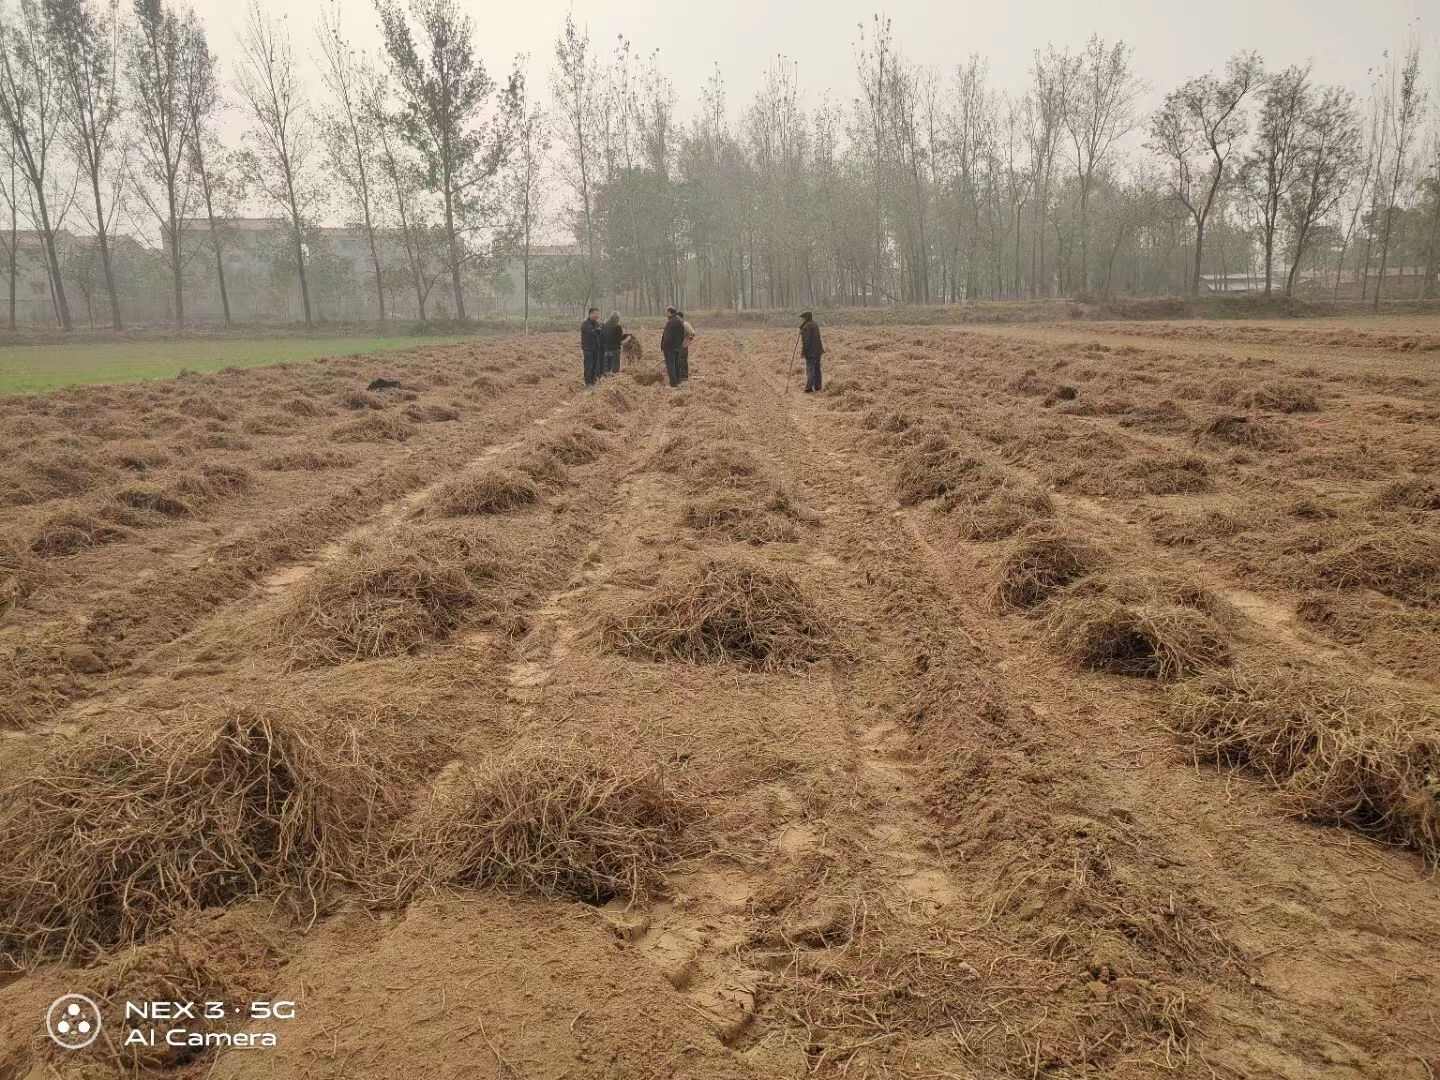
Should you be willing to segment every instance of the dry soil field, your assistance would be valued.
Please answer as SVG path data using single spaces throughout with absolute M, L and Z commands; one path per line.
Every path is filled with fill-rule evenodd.
M 720 331 L 701 340 L 687 390 L 655 385 L 653 360 L 583 392 L 569 333 L 0 400 L 0 1077 L 514 1078 L 1435 1077 L 1440 1058 L 1440 480 L 1440 326 L 1414 320 L 830 329 L 825 393 L 782 392 L 790 334 Z M 125 1001 L 221 1002 L 225 1009 L 178 1025 L 210 1042 L 275 1033 L 279 1046 L 251 1050 L 136 1044 Z M 105 1028 L 88 1050 L 59 1050 L 43 1032 L 47 1005 L 67 991 L 99 1001 Z M 246 1015 L 260 1001 L 296 1003 L 280 1021 Z

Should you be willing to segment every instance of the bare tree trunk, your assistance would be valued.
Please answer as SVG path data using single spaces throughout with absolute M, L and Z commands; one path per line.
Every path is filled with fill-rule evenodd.
M 229 326 L 233 323 L 224 270 L 222 246 L 214 210 L 211 184 L 199 138 L 198 126 L 195 131 L 196 160 L 201 181 L 210 235 L 215 256 L 217 281 L 221 299 L 225 325 Z
M 1198 297 L 1200 293 L 1202 274 L 1202 267 L 1204 236 L 1204 227 L 1203 222 L 1197 220 L 1197 227 L 1191 288 L 1192 295 Z
M 64 286 L 54 234 L 49 221 L 48 210 L 42 199 L 39 206 L 43 238 L 51 275 L 55 306 L 61 326 L 66 331 L 73 329 L 72 318 Z
M 304 247 L 302 223 L 292 173 L 287 163 L 285 177 L 294 242 L 305 323 L 308 329 L 313 326 L 312 312 Z
M 308 329 L 313 326 L 312 314 L 306 268 L 304 246 L 302 236 L 297 226 L 294 232 L 294 242 L 305 323 Z
M 97 220 L 97 239 L 108 296 L 110 301 L 113 329 L 117 331 L 124 330 L 110 254 L 98 172 L 92 172 L 91 177 Z
M 1364 256 L 1360 266 L 1359 273 L 1362 288 L 1360 299 L 1362 303 L 1366 300 L 1368 293 L 1368 272 L 1370 264 L 1373 241 L 1373 230 L 1367 235 Z
M 1268 298 L 1272 295 L 1272 286 L 1271 282 L 1273 261 L 1274 230 L 1272 225 L 1265 230 L 1264 254 L 1264 272 L 1265 276 L 1264 291 L 1264 296 Z
M 1285 289 L 1286 297 L 1293 296 L 1294 285 L 1303 255 L 1304 247 L 1308 234 L 1308 228 L 1302 228 L 1297 234 L 1295 241 L 1295 257 L 1288 271 Z
M 364 217 L 371 255 L 376 290 L 380 324 L 383 328 L 387 322 L 387 314 L 385 302 L 382 266 L 377 247 L 373 225 L 367 199 L 365 208 Z
M 415 242 L 404 192 L 399 165 L 394 156 L 387 132 L 382 127 L 381 134 L 383 151 L 385 155 L 385 166 L 395 192 L 396 208 L 400 218 L 402 237 L 411 271 L 412 281 L 416 296 L 418 320 L 423 323 L 426 319 L 424 285 L 418 250 Z
M 174 186 L 171 185 L 167 194 L 169 225 L 169 244 L 171 251 L 174 302 L 175 306 L 175 323 L 178 329 L 184 325 L 185 318 L 184 311 L 180 224 L 176 205 Z
M 456 318 L 463 323 L 466 319 L 466 315 L 460 269 L 460 250 L 455 228 L 454 208 L 453 204 L 454 194 L 452 179 L 450 147 L 447 134 L 443 151 L 444 168 L 443 177 L 444 188 L 443 192 L 444 212 L 450 273 L 455 306 Z
M 17 329 L 17 264 L 18 218 L 15 202 L 15 169 L 12 160 L 10 192 L 11 214 L 8 259 L 8 326 L 11 333 Z

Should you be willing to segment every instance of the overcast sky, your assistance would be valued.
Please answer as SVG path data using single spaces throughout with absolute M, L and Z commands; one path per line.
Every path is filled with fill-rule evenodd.
M 1157 96 L 1185 77 L 1218 67 L 1238 48 L 1256 48 L 1271 68 L 1313 60 L 1318 78 L 1364 90 L 1367 70 L 1379 64 L 1384 50 L 1400 47 L 1412 31 L 1419 34 L 1426 51 L 1427 85 L 1435 86 L 1440 5 L 1433 0 L 1225 0 L 1181 4 L 1171 0 L 982 0 L 893 0 L 882 8 L 893 21 L 895 41 L 909 59 L 947 71 L 973 51 L 988 57 L 995 87 L 1018 90 L 1025 82 L 1033 51 L 1047 43 L 1076 46 L 1094 31 L 1109 39 L 1123 38 L 1134 46 L 1137 71 Z M 493 74 L 508 69 L 515 52 L 531 54 L 531 82 L 547 90 L 555 37 L 569 9 L 606 54 L 622 32 L 642 55 L 659 48 L 661 67 L 674 80 L 682 116 L 689 116 L 713 63 L 721 64 L 734 116 L 753 93 L 769 60 L 779 52 L 796 61 L 806 102 L 814 105 L 827 90 L 841 102 L 854 96 L 853 47 L 859 25 L 878 9 L 874 0 L 685 0 L 667 7 L 648 0 L 500 0 L 460 0 L 476 21 L 479 53 Z M 210 28 L 212 45 L 227 64 L 235 52 L 235 37 L 248 0 L 192 0 Z M 293 33 L 309 55 L 318 0 L 261 0 L 277 12 L 288 12 Z M 379 41 L 372 0 L 339 0 L 357 45 L 376 47 Z

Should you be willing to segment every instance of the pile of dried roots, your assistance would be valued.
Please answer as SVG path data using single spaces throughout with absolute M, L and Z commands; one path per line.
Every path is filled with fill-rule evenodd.
M 555 897 L 573 897 L 598 905 L 618 896 L 629 898 L 642 895 L 658 882 L 660 869 L 674 858 L 686 815 L 684 803 L 655 764 L 626 762 L 622 755 L 576 744 L 557 746 L 550 742 L 516 748 L 476 769 L 463 767 L 443 773 L 430 798 L 400 826 L 392 846 L 383 899 L 403 904 L 423 888 L 445 886 L 494 886 Z
M 38 955 L 71 956 L 140 940 L 181 913 L 263 894 L 277 895 L 304 912 L 318 909 L 334 885 L 350 879 L 378 824 L 397 812 L 407 784 L 405 765 L 345 723 L 327 720 L 308 709 L 272 705 L 207 709 L 150 727 L 100 729 L 60 746 L 0 798 L 0 955 L 19 961 Z
M 647 598 L 623 610 L 601 616 L 602 641 L 607 650 L 649 660 L 708 664 L 731 662 L 757 671 L 795 670 L 833 655 L 832 628 L 801 588 L 790 576 L 740 561 L 714 560 L 664 579 Z
M 1002 556 L 991 594 L 991 602 L 999 611 L 1031 610 L 1045 601 L 1054 593 L 1103 565 L 1103 556 L 1085 540 L 1053 530 L 1042 524 L 1028 529 L 1016 536 Z
M 1183 685 L 1175 690 L 1169 714 L 1172 727 L 1190 741 L 1198 759 L 1248 768 L 1267 777 L 1285 793 L 1298 814 L 1322 821 L 1346 824 L 1361 831 L 1416 848 L 1432 861 L 1440 860 L 1440 708 L 1362 683 L 1337 681 L 1290 669 L 1238 669 Z
M 481 532 L 437 525 L 408 527 L 383 536 L 362 539 L 340 557 L 318 568 L 300 583 L 270 626 L 271 637 L 288 649 L 297 666 L 319 666 L 405 653 L 448 636 L 484 601 L 496 599 L 511 567 L 511 557 L 496 539 Z

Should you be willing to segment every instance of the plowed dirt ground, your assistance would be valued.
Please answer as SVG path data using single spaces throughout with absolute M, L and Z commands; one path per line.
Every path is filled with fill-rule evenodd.
M 585 391 L 569 334 L 0 400 L 0 612 L 0 1080 L 115 1076 L 356 1078 L 1063 1077 L 1434 1078 L 1440 1059 L 1440 639 L 1440 326 L 1419 317 L 1398 322 L 827 328 L 826 391 L 785 389 L 791 334 L 722 330 L 701 338 L 687 388 L 654 384 L 652 359 Z M 125 1001 L 223 1001 L 226 1015 L 179 1025 L 218 1037 L 274 1032 L 279 1045 L 260 1049 L 136 1045 Z M 84 1051 L 59 1050 L 44 1034 L 46 1006 L 73 991 L 101 1003 L 103 1036 Z M 250 1019 L 256 1001 L 295 1002 L 293 1019 Z

